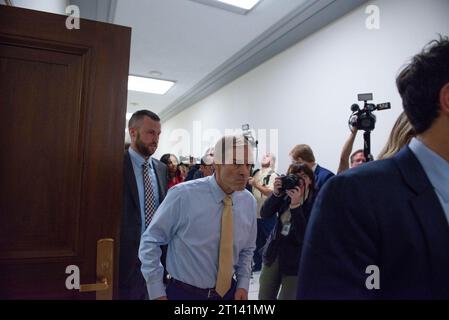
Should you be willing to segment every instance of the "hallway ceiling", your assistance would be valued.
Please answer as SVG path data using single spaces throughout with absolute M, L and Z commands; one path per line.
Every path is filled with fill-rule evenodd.
M 262 0 L 247 15 L 225 10 L 201 3 L 209 0 L 71 0 L 70 4 L 78 4 L 82 17 L 132 27 L 130 74 L 140 76 L 175 81 L 175 85 L 164 95 L 128 91 L 128 104 L 127 109 L 130 113 L 143 108 L 149 109 L 159 114 L 165 121 L 268 59 L 345 14 L 367 0 Z

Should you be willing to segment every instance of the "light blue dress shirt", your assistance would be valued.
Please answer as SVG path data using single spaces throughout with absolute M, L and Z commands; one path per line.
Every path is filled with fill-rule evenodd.
M 165 287 L 162 281 L 163 275 L 163 268 L 160 262 L 161 250 L 159 245 L 168 244 L 168 251 L 166 263 L 168 272 L 173 278 L 196 287 L 205 289 L 215 287 L 218 265 L 219 246 L 221 227 L 221 219 L 224 206 L 223 201 L 225 194 L 218 185 L 214 175 L 207 177 L 179 184 L 171 188 L 142 237 L 139 252 L 139 257 L 142 263 L 141 270 L 146 281 L 150 299 L 154 299 L 166 295 Z M 256 200 L 248 190 L 232 192 L 233 209 L 233 234 L 234 238 L 233 249 L 234 273 L 237 279 L 237 287 L 248 290 L 249 286 L 253 253 L 256 247 L 257 224 L 256 217 Z
M 142 166 L 146 160 L 144 158 L 130 147 L 129 152 L 136 180 L 141 214 L 141 218 L 142 226 L 141 233 L 145 232 L 145 216 L 144 193 L 143 170 Z M 158 184 L 156 175 L 153 168 L 152 158 L 149 157 L 148 161 L 150 168 L 149 173 L 153 190 L 154 191 L 156 208 L 160 205 L 159 195 Z
M 422 166 L 439 199 L 446 216 L 447 220 L 449 224 L 449 162 L 448 162 L 436 153 L 430 149 L 418 139 L 413 138 L 409 145 L 409 147 L 415 155 Z

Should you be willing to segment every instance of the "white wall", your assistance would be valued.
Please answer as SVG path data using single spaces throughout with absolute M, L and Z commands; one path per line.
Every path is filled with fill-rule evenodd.
M 68 4 L 68 0 L 13 0 L 13 6 L 20 7 L 34 10 L 47 12 L 59 14 L 65 14 L 65 9 Z
M 400 68 L 429 41 L 436 38 L 437 33 L 449 35 L 449 0 L 379 0 L 360 7 L 263 64 L 163 124 L 163 131 L 157 156 L 167 152 L 177 152 L 174 141 L 168 141 L 181 130 L 187 130 L 193 139 L 193 120 L 201 121 L 203 133 L 207 129 L 217 129 L 223 133 L 225 128 L 240 128 L 241 124 L 248 123 L 255 129 L 278 129 L 278 172 L 284 172 L 289 164 L 288 152 L 297 143 L 307 143 L 311 146 L 319 163 L 335 172 L 338 166 L 339 155 L 343 144 L 349 134 L 347 123 L 351 104 L 356 103 L 358 93 L 372 92 L 376 103 L 390 101 L 393 109 L 377 112 L 377 123 L 372 135 L 372 154 L 376 157 L 386 140 L 393 124 L 402 109 L 401 101 L 395 86 L 395 78 Z M 369 15 L 365 13 L 366 6 L 373 4 L 380 8 L 380 30 L 368 30 L 364 24 Z M 199 141 L 201 136 L 197 134 L 195 151 L 191 140 L 191 153 L 198 155 L 212 142 Z M 363 148 L 363 137 L 360 131 L 353 149 Z

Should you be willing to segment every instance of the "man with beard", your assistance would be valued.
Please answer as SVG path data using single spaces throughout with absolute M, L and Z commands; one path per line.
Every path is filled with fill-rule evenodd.
M 142 236 L 139 254 L 142 265 L 142 272 L 147 282 L 150 299 L 197 300 L 223 299 L 228 300 L 247 300 L 251 269 L 251 263 L 255 246 L 257 229 L 256 218 L 256 201 L 249 191 L 245 190 L 252 162 L 252 152 L 248 143 L 243 136 L 225 136 L 216 143 L 214 155 L 215 174 L 210 176 L 176 185 L 170 191 L 156 213 L 152 223 Z M 169 273 L 172 277 L 165 288 L 162 281 L 163 267 L 160 262 L 161 251 L 159 247 L 164 244 L 168 244 L 167 267 Z
M 145 281 L 140 270 L 140 262 L 138 258 L 138 252 L 141 236 L 150 223 L 157 208 L 164 198 L 167 190 L 168 177 L 167 168 L 162 162 L 151 157 L 157 149 L 161 129 L 160 118 L 154 113 L 148 110 L 141 110 L 134 113 L 128 122 L 128 128 L 131 139 L 131 144 L 124 157 L 124 181 L 123 212 L 121 224 L 119 270 L 119 299 L 130 299 L 137 300 L 148 299 Z

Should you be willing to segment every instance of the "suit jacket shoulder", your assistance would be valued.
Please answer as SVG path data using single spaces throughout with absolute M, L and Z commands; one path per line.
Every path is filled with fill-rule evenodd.
M 318 165 L 317 166 L 315 170 L 315 184 L 317 188 L 317 189 L 321 189 L 322 187 L 330 178 L 334 176 L 334 173 L 333 173 L 329 170 Z
M 126 150 L 124 154 L 124 161 L 123 174 L 124 196 L 126 197 L 130 197 L 134 203 L 136 208 L 140 208 L 139 201 L 137 186 L 137 185 L 134 172 L 132 163 L 128 150 Z
M 412 299 L 449 298 L 449 256 L 446 249 L 449 245 L 449 226 L 439 201 L 421 165 L 409 148 L 405 147 L 392 159 L 377 161 L 349 170 L 331 179 L 323 188 L 317 198 L 311 216 L 305 238 L 303 257 L 299 271 L 299 278 L 304 280 L 298 286 L 298 298 L 309 298 L 354 299 L 361 298 Z M 381 281 L 379 290 L 368 290 L 366 282 L 369 275 L 365 272 L 370 265 L 379 267 Z
M 154 167 L 154 171 L 155 171 L 158 182 L 159 188 L 160 202 L 162 202 L 166 195 L 168 187 L 168 170 L 166 165 L 159 160 L 152 158 L 152 163 Z

